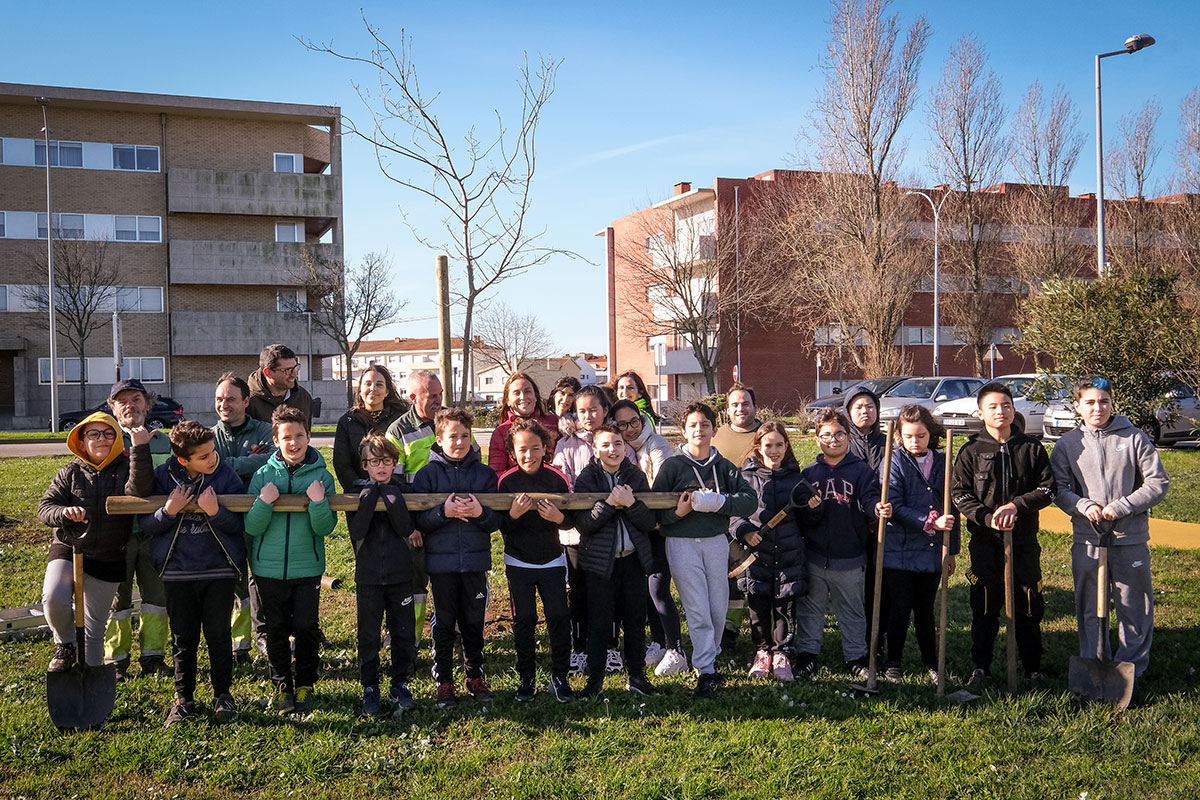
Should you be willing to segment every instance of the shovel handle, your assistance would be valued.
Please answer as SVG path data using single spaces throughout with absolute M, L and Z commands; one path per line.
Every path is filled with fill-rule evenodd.
M 1006 652 L 1008 687 L 1010 693 L 1015 693 L 1017 689 L 1017 657 L 1015 635 L 1015 587 L 1013 553 L 1013 531 L 1009 529 L 1003 532 L 1005 601 L 1005 613 L 1007 618 L 1006 637 Z
M 1106 660 L 1105 641 L 1107 637 L 1108 605 L 1108 570 L 1107 547 L 1102 545 L 1097 548 L 1098 565 L 1097 570 L 1097 597 L 1096 614 L 1097 618 L 1096 659 L 1102 662 Z
M 876 653 L 879 636 L 883 565 L 885 548 L 885 533 L 888 520 L 881 516 L 878 521 L 875 551 L 876 555 L 868 661 L 868 675 L 867 688 L 871 691 L 875 690 L 877 683 L 877 665 Z M 881 502 L 886 504 L 888 500 L 893 440 L 893 422 L 889 420 L 886 425 L 885 434 L 886 438 L 881 479 Z
M 76 631 L 76 646 L 79 664 L 85 664 L 85 613 L 83 584 L 84 580 L 83 555 L 77 551 L 73 551 L 73 590 L 74 612 Z
M 945 695 L 945 669 L 948 617 L 948 590 L 949 580 L 948 563 L 951 545 L 951 530 L 943 531 L 941 573 L 940 602 L 937 666 L 938 675 L 936 696 L 940 698 Z M 953 454 L 953 434 L 948 432 L 945 453 L 943 496 L 943 514 L 951 514 L 951 482 Z

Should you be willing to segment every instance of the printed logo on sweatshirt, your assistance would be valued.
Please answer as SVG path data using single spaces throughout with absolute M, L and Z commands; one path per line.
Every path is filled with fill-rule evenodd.
M 481 593 L 477 594 L 475 598 L 473 598 L 477 600 L 481 600 L 485 599 L 485 594 L 481 592 Z
M 410 596 L 404 599 L 401 604 L 403 606 L 401 607 L 410 605 L 412 601 L 412 597 Z
M 813 484 L 814 488 L 823 499 L 834 498 L 838 504 L 849 505 L 854 494 L 854 484 L 844 479 L 830 477 L 824 481 L 823 486 L 820 481 Z

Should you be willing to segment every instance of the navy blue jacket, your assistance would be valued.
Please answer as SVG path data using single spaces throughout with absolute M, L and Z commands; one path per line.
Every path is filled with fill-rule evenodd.
M 640 500 L 625 508 L 619 509 L 600 499 L 589 510 L 575 512 L 575 527 L 580 532 L 579 567 L 583 570 L 608 578 L 611 574 L 618 550 L 618 520 L 623 520 L 637 557 L 644 571 L 648 574 L 653 566 L 653 555 L 648 533 L 656 526 L 656 515 Z M 650 491 L 648 481 L 640 468 L 628 460 L 623 461 L 615 476 L 610 476 L 594 456 L 576 478 L 574 489 L 576 493 L 609 493 L 616 484 L 630 486 L 635 493 Z
M 916 459 L 903 448 L 893 451 L 889 485 L 889 501 L 894 509 L 886 529 L 884 562 L 884 568 L 917 572 L 940 573 L 943 532 L 935 530 L 931 535 L 924 528 L 931 509 L 943 514 L 943 496 L 945 476 L 945 454 L 931 447 L 929 452 L 933 460 L 929 479 L 925 478 Z M 950 554 L 958 554 L 960 547 L 960 522 L 956 514 L 951 534 Z
M 491 569 L 491 533 L 499 529 L 501 513 L 484 506 L 480 516 L 469 521 L 445 517 L 444 505 L 417 513 L 416 527 L 423 533 L 427 573 L 452 573 L 483 572 Z M 413 482 L 413 493 L 441 493 L 476 494 L 497 492 L 497 474 L 481 462 L 478 450 L 473 447 L 462 460 L 454 461 L 447 458 L 436 442 L 430 449 L 429 462 L 417 472 Z
M 759 498 L 758 511 L 749 518 L 732 518 L 730 526 L 730 533 L 745 545 L 745 536 L 751 533 L 761 534 L 762 542 L 750 548 L 757 555 L 753 563 L 737 580 L 738 588 L 744 593 L 769 596 L 777 599 L 802 596 L 808 592 L 808 571 L 806 549 L 802 530 L 821 516 L 817 510 L 803 510 L 796 514 L 790 514 L 774 528 L 768 529 L 767 524 L 778 512 L 788 506 L 794 487 L 804 479 L 799 465 L 785 465 L 773 471 L 750 458 L 741 472 Z
M 413 522 L 402 493 L 408 486 L 401 476 L 393 474 L 390 483 L 381 484 L 366 480 L 357 480 L 351 485 L 359 494 L 358 508 L 348 515 L 348 530 L 355 556 L 355 583 L 361 585 L 389 585 L 413 583 L 412 557 L 407 538 L 414 530 Z M 381 497 L 385 507 L 385 511 L 377 511 L 376 506 Z
M 141 530 L 150 537 L 150 555 L 155 568 L 164 581 L 206 580 L 236 578 L 245 574 L 247 556 L 242 515 L 220 506 L 217 514 L 211 517 L 202 512 L 173 515 L 167 513 L 165 507 L 140 518 Z M 244 494 L 244 483 L 231 466 L 221 462 L 211 475 L 189 476 L 185 467 L 174 456 L 155 470 L 155 492 L 167 495 L 179 485 L 190 488 L 194 498 L 210 487 L 218 494 Z
M 863 459 L 848 452 L 837 465 L 826 464 L 823 453 L 818 455 L 815 462 L 804 469 L 802 474 L 822 499 L 818 520 L 805 533 L 809 562 L 830 570 L 841 571 L 864 567 L 866 563 L 868 542 L 871 538 L 870 524 L 876 517 L 875 505 L 880 501 L 880 477 Z

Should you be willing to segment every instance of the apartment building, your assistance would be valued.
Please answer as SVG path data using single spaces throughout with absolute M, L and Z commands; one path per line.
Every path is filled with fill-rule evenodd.
M 49 333 L 46 329 L 47 236 L 60 240 L 57 272 L 101 258 L 116 267 L 115 278 L 96 289 L 94 303 L 56 296 L 60 411 L 99 403 L 119 371 L 114 359 L 113 312 L 118 313 L 123 359 L 119 376 L 140 378 L 150 388 L 182 403 L 188 416 L 211 421 L 214 379 L 228 369 L 245 376 L 257 368 L 257 354 L 266 343 L 285 342 L 299 354 L 304 384 L 325 400 L 322 419 L 333 419 L 344 404 L 344 386 L 321 375 L 321 359 L 338 351 L 333 341 L 314 332 L 310 341 L 301 266 L 305 251 L 340 264 L 343 251 L 340 109 L 334 107 L 0 83 L 0 427 L 39 428 L 49 424 L 50 392 Z M 86 342 L 85 363 L 80 363 L 67 319 L 91 309 L 97 322 Z M 51 183 L 52 216 L 47 219 L 47 170 Z M 315 375 L 305 374 L 311 353 Z

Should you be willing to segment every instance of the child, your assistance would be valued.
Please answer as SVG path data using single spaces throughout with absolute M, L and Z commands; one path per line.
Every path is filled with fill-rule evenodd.
M 961 448 L 955 461 L 952 492 L 953 504 L 967 520 L 971 565 L 967 572 L 972 610 L 972 656 L 975 667 L 966 689 L 978 695 L 990 685 L 994 643 L 1005 598 L 1003 531 L 1013 530 L 1014 620 L 1016 646 L 1032 690 L 1046 688 L 1040 672 L 1042 649 L 1040 622 L 1044 615 L 1037 512 L 1052 502 L 1055 490 L 1054 476 L 1044 447 L 1013 425 L 1015 413 L 1011 392 L 1004 383 L 990 382 L 977 391 L 977 401 L 984 429 Z
M 1072 564 L 1081 658 L 1095 658 L 1097 629 L 1096 608 L 1099 532 L 1111 531 L 1108 566 L 1119 630 L 1120 646 L 1112 659 L 1134 663 L 1135 678 L 1140 678 L 1148 665 L 1153 627 L 1153 590 L 1151 580 L 1148 525 L 1149 509 L 1163 499 L 1170 484 L 1156 451 L 1148 436 L 1125 416 L 1113 414 L 1111 384 L 1106 378 L 1088 378 L 1075 383 L 1073 397 L 1082 425 L 1064 436 L 1056 445 L 1050 459 L 1057 484 L 1057 504 L 1073 518 Z
M 738 580 L 739 588 L 745 593 L 749 610 L 751 635 L 756 655 L 748 677 L 765 678 L 773 674 L 777 680 L 788 682 L 794 678 L 788 653 L 792 642 L 795 600 L 807 593 L 807 564 L 802 529 L 810 524 L 812 515 L 790 515 L 771 529 L 766 524 L 780 511 L 788 507 L 797 484 L 807 488 L 784 426 L 776 421 L 760 425 L 755 435 L 751 458 L 743 469 L 743 475 L 758 496 L 758 511 L 753 517 L 732 519 L 731 532 L 757 555 L 755 560 Z M 819 507 L 820 499 L 812 494 L 808 509 Z
M 549 636 L 552 667 L 550 689 L 557 702 L 567 702 L 573 696 L 568 681 L 571 653 L 570 624 L 566 588 L 566 558 L 558 533 L 572 527 L 574 515 L 560 510 L 547 500 L 534 501 L 528 493 L 566 493 L 570 491 L 566 478 L 556 469 L 543 463 L 552 441 L 552 434 L 535 419 L 518 419 L 508 428 L 506 447 L 515 466 L 500 477 L 498 491 L 516 494 L 509 512 L 501 517 L 501 530 L 504 541 L 504 561 L 509 588 L 517 671 L 521 681 L 515 699 L 521 702 L 532 701 L 535 693 L 535 630 L 537 622 L 536 596 L 540 593 Z
M 369 479 L 356 481 L 352 487 L 359 492 L 358 508 L 349 516 L 348 529 L 355 556 L 357 627 L 360 679 L 363 689 L 363 716 L 375 716 L 382 712 L 379 685 L 381 627 L 385 616 L 391 640 L 390 691 L 388 700 L 398 714 L 417 707 L 407 683 L 412 673 L 415 645 L 415 617 L 412 611 L 413 564 L 409 545 L 420 546 L 420 534 L 416 532 L 402 493 L 403 478 L 393 471 L 400 458 L 399 450 L 384 436 L 373 432 L 365 435 L 359 446 L 359 459 Z M 384 511 L 376 511 L 379 500 L 384 503 Z
M 258 496 L 245 516 L 245 530 L 251 537 L 250 566 L 256 580 L 267 630 L 267 652 L 270 676 L 277 689 L 275 710 L 282 714 L 308 712 L 318 674 L 321 636 L 318 617 L 320 580 L 325 568 L 325 539 L 333 530 L 337 520 L 325 496 L 334 491 L 334 481 L 318 451 L 310 446 L 305 411 L 282 405 L 272 413 L 272 437 L 277 450 L 252 479 L 247 493 Z M 309 501 L 306 511 L 275 513 L 272 506 L 281 494 L 305 494 Z M 295 677 L 292 671 L 292 652 L 288 638 L 295 636 Z
M 133 517 L 107 514 L 105 500 L 114 495 L 148 496 L 153 490 L 153 470 L 149 445 L 151 432 L 141 426 L 130 431 L 133 445 L 128 456 L 119 445 L 121 430 L 115 418 L 99 411 L 90 415 L 68 433 L 66 446 L 76 457 L 58 470 L 38 506 L 38 519 L 53 529 L 43 587 L 42 604 L 56 647 L 46 672 L 57 673 L 69 671 L 76 663 L 76 630 L 73 611 L 74 574 L 73 555 L 77 552 L 83 555 L 85 622 L 84 660 L 88 666 L 99 666 L 104 660 L 103 641 L 111 605 L 126 571 L 126 546 L 130 538 Z
M 736 467 L 710 445 L 718 417 L 705 403 L 693 402 L 685 408 L 684 443 L 677 454 L 664 463 L 654 482 L 654 491 L 681 492 L 677 506 L 658 513 L 662 534 L 666 540 L 666 554 L 687 618 L 692 644 L 692 664 L 698 675 L 694 695 L 697 699 L 711 697 L 717 692 L 720 680 L 715 666 L 724 627 L 729 594 L 728 565 L 730 516 L 750 516 L 756 508 L 756 496 Z
M 481 461 L 476 449 L 472 447 L 471 428 L 475 418 L 462 408 L 439 409 L 434 422 L 436 440 L 430 451 L 429 462 L 417 473 L 412 490 L 418 493 L 450 493 L 445 503 L 417 515 L 417 528 L 423 535 L 426 564 L 434 600 L 433 642 L 434 676 L 437 686 L 437 708 L 449 708 L 456 703 L 453 675 L 455 628 L 462 634 L 466 688 L 476 699 L 490 699 L 491 693 L 483 672 L 483 636 L 488 589 L 487 574 L 491 567 L 491 533 L 499 527 L 501 514 L 480 504 L 474 493 L 496 493 L 497 475 Z
M 888 597 L 886 681 L 898 683 L 902 680 L 902 655 L 911 614 L 922 661 L 932 682 L 937 683 L 937 658 L 934 619 L 934 603 L 941 578 L 944 531 L 951 531 L 948 571 L 952 574 L 955 566 L 954 555 L 959 552 L 959 528 L 957 515 L 943 507 L 946 471 L 944 454 L 934 449 L 945 432 L 926 407 L 911 405 L 903 408 L 898 417 L 895 437 L 900 446 L 892 456 L 889 495 L 892 511 L 885 537 L 883 591 Z
M 602 425 L 593 431 L 594 458 L 577 477 L 575 492 L 609 493 L 605 499 L 596 502 L 590 510 L 576 514 L 576 526 L 580 533 L 579 564 L 588 584 L 588 680 L 582 696 L 595 697 L 603 691 L 606 638 L 618 619 L 624 628 L 625 664 L 628 676 L 626 690 L 648 696 L 657 692 L 644 675 L 644 639 L 647 586 L 646 574 L 652 565 L 651 548 L 647 533 L 655 527 L 655 514 L 633 493 L 649 491 L 645 475 L 626 456 L 624 439 L 612 426 Z
M 879 417 L 879 398 L 875 393 L 864 387 L 849 392 L 843 403 L 843 411 L 850 424 L 848 445 L 850 453 L 862 459 L 876 472 L 880 471 L 886 444 L 886 435 L 880 430 Z M 867 561 L 864 585 L 864 605 L 867 631 L 871 628 L 873 610 L 875 577 L 877 570 L 875 546 L 871 545 L 867 547 Z M 879 639 L 876 643 L 878 660 L 883 661 L 882 649 L 887 639 L 889 612 L 888 595 L 885 589 L 881 595 L 879 626 Z
M 850 422 L 835 409 L 825 409 L 818 415 L 815 425 L 820 454 L 802 473 L 820 499 L 821 517 L 805 532 L 809 569 L 809 592 L 797 603 L 797 668 L 807 673 L 813 669 L 821 648 L 826 606 L 831 599 L 842 637 L 842 648 L 847 670 L 855 679 L 865 679 L 868 668 L 868 634 L 864 604 L 864 587 L 868 548 L 873 544 L 872 521 L 889 510 L 880 504 L 880 476 L 864 461 L 848 451 Z
M 155 493 L 168 495 L 165 506 L 140 518 L 141 530 L 150 538 L 150 557 L 164 584 L 174 653 L 175 698 L 165 723 L 168 727 L 195 715 L 194 691 L 196 686 L 198 650 L 202 628 L 208 649 L 216 718 L 223 722 L 232 719 L 238 709 L 231 693 L 233 662 L 231 624 L 235 587 L 246 571 L 246 548 L 242 516 L 218 504 L 217 494 L 244 494 L 243 482 L 232 467 L 222 462 L 217 452 L 214 432 L 193 420 L 183 420 L 171 429 L 169 437 L 174 458 L 155 469 Z M 199 512 L 181 511 L 192 500 L 201 508 Z
M 641 414 L 645 416 L 648 422 L 648 427 L 651 432 L 655 432 L 659 422 L 659 417 L 655 412 L 651 403 L 645 383 L 637 372 L 630 370 L 619 374 L 612 385 L 617 399 L 625 399 L 634 403 Z

